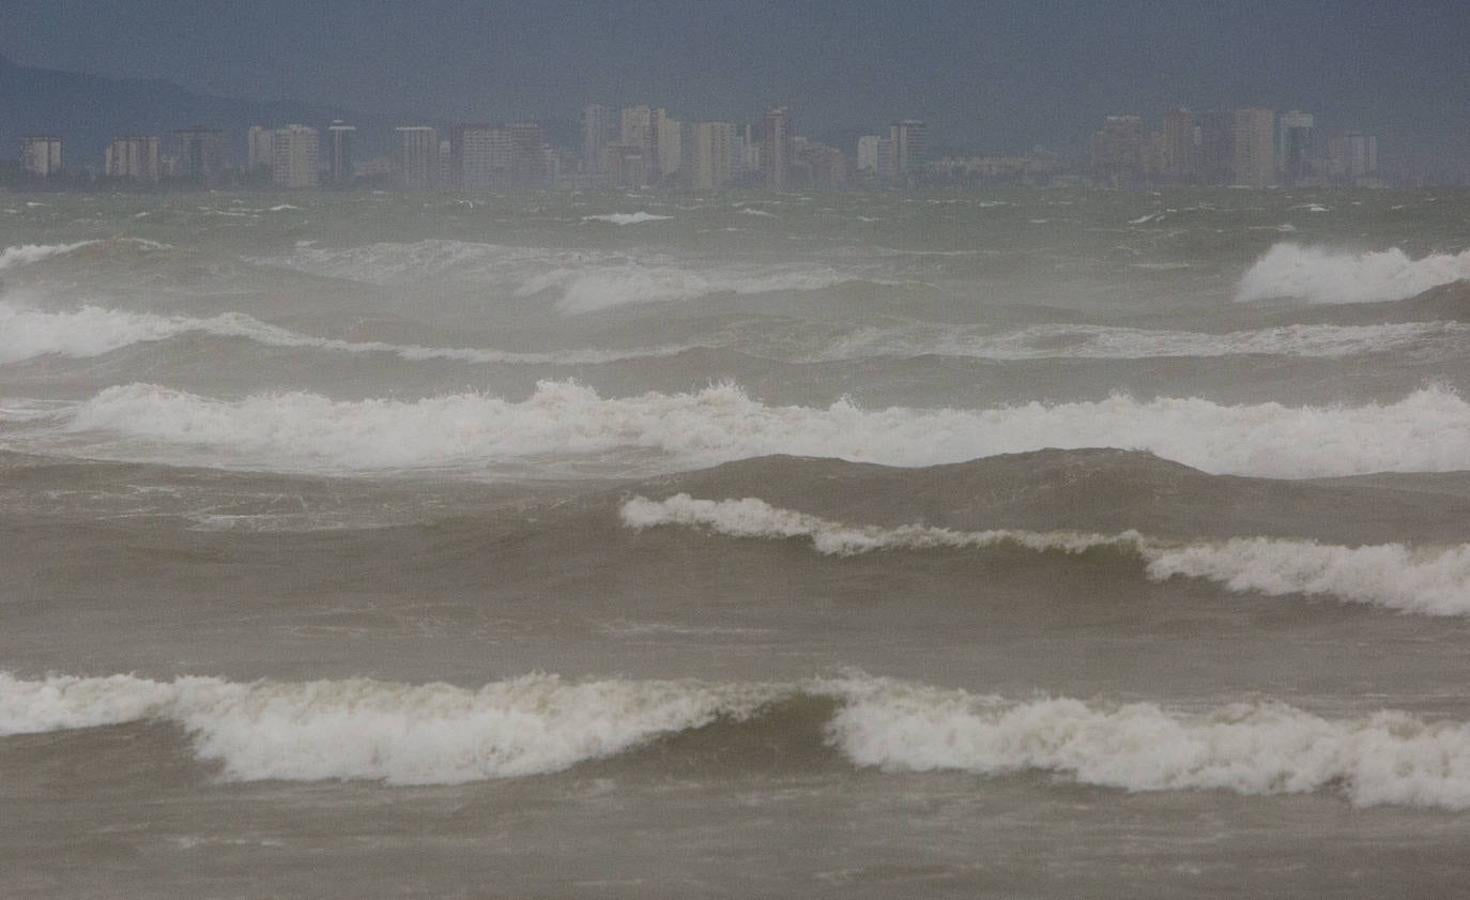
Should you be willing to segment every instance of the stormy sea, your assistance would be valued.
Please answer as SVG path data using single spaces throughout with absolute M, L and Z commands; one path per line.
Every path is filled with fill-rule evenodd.
M 403 194 L 0 195 L 0 893 L 7 897 L 995 897 L 1446 896 L 1466 891 L 1470 819 L 1470 197 L 1434 193 L 1182 191 L 1151 195 L 1058 190 L 943 196 L 538 196 L 473 199 Z

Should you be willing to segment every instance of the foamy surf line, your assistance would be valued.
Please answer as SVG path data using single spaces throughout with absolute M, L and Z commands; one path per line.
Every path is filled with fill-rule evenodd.
M 120 675 L 102 678 L 55 676 L 31 681 L 0 673 L 0 735 L 43 733 L 150 721 L 169 722 L 186 731 L 197 759 L 218 765 L 225 781 L 369 780 L 395 785 L 452 784 L 553 773 L 634 750 L 660 738 L 694 731 L 721 721 L 740 723 L 757 718 L 774 704 L 800 695 L 831 700 L 837 707 L 826 723 L 826 742 L 851 764 L 888 772 L 959 771 L 994 777 L 1035 770 L 1059 773 L 1080 783 L 1130 791 L 1223 790 L 1246 795 L 1304 794 L 1331 788 L 1361 807 L 1386 804 L 1459 810 L 1470 808 L 1470 726 L 1452 722 L 1429 723 L 1402 713 L 1382 712 L 1359 719 L 1328 719 L 1276 702 L 1236 704 L 1202 714 L 1173 711 L 1152 703 L 1112 705 L 1060 698 L 1021 702 L 854 674 L 794 683 L 756 684 L 614 680 L 572 682 L 541 674 L 468 689 L 443 684 L 411 685 L 363 680 L 235 683 L 213 678 L 183 677 L 170 682 Z
M 1269 596 L 1324 595 L 1348 602 L 1434 616 L 1470 616 L 1470 545 L 1419 550 L 1400 544 L 1348 548 L 1309 541 L 1253 537 L 1183 544 L 1147 538 L 1135 531 L 1109 535 L 1061 531 L 995 530 L 968 532 L 917 525 L 889 528 L 849 525 L 773 506 L 756 498 L 716 501 L 679 494 L 659 502 L 637 496 L 625 502 L 619 512 L 624 525 L 637 529 L 665 526 L 704 527 L 726 536 L 780 540 L 798 538 L 810 540 L 816 552 L 841 557 L 890 550 L 980 550 L 1008 545 L 1039 552 L 1083 553 L 1099 549 L 1119 549 L 1139 556 L 1150 579 L 1162 582 L 1176 576 L 1208 580 L 1236 593 L 1253 592 Z
M 624 360 L 665 357 L 687 351 L 690 346 L 667 346 L 621 350 L 580 349 L 542 352 L 515 352 L 490 349 L 442 348 L 371 341 L 351 341 L 310 336 L 268 324 L 244 314 L 232 312 L 206 318 L 167 316 L 90 306 L 63 312 L 38 311 L 0 300 L 0 365 L 51 355 L 84 358 L 96 357 L 135 344 L 162 341 L 194 333 L 245 339 L 270 347 L 316 349 L 330 352 L 391 354 L 410 361 L 440 360 L 473 364 L 537 365 L 596 365 Z
M 608 400 L 576 382 L 542 380 L 529 398 L 516 402 L 473 392 L 411 400 L 339 401 L 308 392 L 261 394 L 223 401 L 145 383 L 111 387 L 73 408 L 56 422 L 57 434 L 119 449 L 167 447 L 203 453 L 202 464 L 241 463 L 266 469 L 331 468 L 353 471 L 453 466 L 481 468 L 528 457 L 583 458 L 655 451 L 665 456 L 665 469 L 696 468 L 739 459 L 781 454 L 920 467 L 1033 450 L 1102 447 L 1143 450 L 1211 473 L 1293 478 L 1392 472 L 1437 472 L 1470 469 L 1470 404 L 1446 388 L 1424 388 L 1395 403 L 1343 406 L 1225 405 L 1198 398 L 1139 400 L 1119 394 L 1097 402 L 1036 403 L 987 409 L 865 409 L 845 399 L 824 407 L 768 406 L 729 383 L 690 393 L 651 393 Z

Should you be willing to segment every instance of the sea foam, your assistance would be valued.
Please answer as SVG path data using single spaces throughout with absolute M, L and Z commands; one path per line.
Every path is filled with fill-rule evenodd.
M 1256 262 L 1240 281 L 1237 292 L 1237 301 L 1246 302 L 1285 298 L 1305 300 L 1316 305 L 1392 301 L 1407 299 L 1439 286 L 1470 278 L 1470 250 L 1456 255 L 1439 253 L 1414 260 L 1399 248 L 1382 251 L 1354 253 L 1281 242 Z
M 1271 596 L 1324 595 L 1348 602 L 1428 615 L 1447 616 L 1470 615 L 1470 545 L 1417 549 L 1399 544 L 1354 547 L 1324 545 L 1314 541 L 1254 537 L 1205 542 L 1184 543 L 1147 538 L 1135 531 L 1109 535 L 1062 531 L 993 530 L 970 532 L 916 525 L 889 528 L 845 524 L 773 506 L 756 498 L 714 501 L 679 494 L 659 502 L 636 496 L 624 503 L 619 512 L 624 525 L 638 529 L 669 525 L 705 527 L 726 536 L 775 539 L 805 538 L 823 555 L 851 556 L 885 550 L 980 549 L 1009 545 L 1040 552 L 1082 553 L 1098 549 L 1120 549 L 1139 556 L 1150 579 L 1161 581 L 1178 576 L 1209 580 L 1235 592 L 1254 592 Z

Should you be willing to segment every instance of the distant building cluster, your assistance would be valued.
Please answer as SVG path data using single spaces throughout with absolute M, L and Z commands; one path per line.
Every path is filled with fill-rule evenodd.
M 853 170 L 849 156 L 840 149 L 797 135 L 792 111 L 786 107 L 771 108 L 757 124 L 716 121 L 683 122 L 671 116 L 667 110 L 643 105 L 615 109 L 595 104 L 584 108 L 579 182 L 587 187 L 635 188 L 656 187 L 716 191 L 732 187 L 762 188 L 774 191 L 846 189 L 861 179 Z
M 322 128 L 300 124 L 251 127 L 246 135 L 244 165 L 232 163 L 232 141 L 224 131 L 198 126 L 164 135 L 120 135 L 106 148 L 101 169 L 82 167 L 89 177 L 102 177 L 113 183 L 270 186 L 285 190 L 345 189 L 355 185 L 472 192 L 592 189 L 659 189 L 709 191 L 742 188 L 777 191 L 990 184 L 1092 184 L 1123 189 L 1173 185 L 1247 186 L 1378 186 L 1378 141 L 1357 131 L 1325 132 L 1310 113 L 1248 108 L 1195 112 L 1179 108 L 1164 114 L 1159 130 L 1150 130 L 1140 116 L 1109 116 L 1092 137 L 1085 159 L 1072 163 L 1044 150 L 1012 157 L 933 157 L 927 123 L 909 118 L 857 139 L 851 148 L 839 148 L 800 135 L 789 107 L 772 108 L 756 122 L 684 121 L 648 104 L 616 108 L 593 103 L 582 111 L 580 148 L 554 147 L 541 123 L 407 124 L 394 129 L 389 153 L 359 161 L 358 128 L 339 119 Z M 18 167 L 27 179 L 53 179 L 65 173 L 62 137 L 39 135 L 22 138 Z
M 251 127 L 245 137 L 244 165 L 233 165 L 230 138 L 221 130 L 197 127 L 160 135 L 118 136 L 106 149 L 101 167 L 63 168 L 61 137 L 37 136 L 22 139 L 19 170 L 28 179 L 52 179 L 67 171 L 134 185 L 180 184 L 207 187 L 235 184 L 286 189 L 345 188 L 360 183 L 411 190 L 448 190 L 474 192 L 556 189 L 672 189 L 714 191 L 736 187 L 774 190 L 838 190 L 865 184 L 904 185 L 918 180 L 927 169 L 928 129 L 924 122 L 907 120 L 893 124 L 885 133 L 863 137 L 857 144 L 858 166 L 844 150 L 798 135 L 790 108 L 772 108 L 758 122 L 680 121 L 661 108 L 642 104 L 619 109 L 591 104 L 583 110 L 581 147 L 572 150 L 553 146 L 540 122 L 465 123 L 447 127 L 413 123 L 393 129 L 391 153 L 371 159 L 357 160 L 357 127 L 337 120 L 324 129 L 302 124 Z
M 1120 188 L 1173 185 L 1239 186 L 1259 189 L 1273 187 L 1380 186 L 1377 137 L 1356 131 L 1326 132 L 1320 129 L 1313 114 L 1297 111 L 1280 113 L 1261 107 L 1195 112 L 1185 109 L 1170 110 L 1163 117 L 1161 130 L 1150 132 L 1140 116 L 1111 116 L 1093 136 L 1090 148 L 1090 176 L 1095 183 Z

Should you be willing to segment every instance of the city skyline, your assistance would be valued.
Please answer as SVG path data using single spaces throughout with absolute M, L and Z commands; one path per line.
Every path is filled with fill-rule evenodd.
M 358 163 L 358 127 L 339 118 L 324 129 L 302 124 L 252 125 L 246 132 L 243 164 L 231 160 L 229 131 L 201 126 L 172 131 L 168 136 L 133 134 L 113 138 L 104 151 L 102 166 L 63 162 L 64 136 L 50 132 L 21 137 L 16 167 L 20 185 L 66 179 L 68 186 L 85 188 L 104 177 L 108 184 L 147 184 L 347 189 L 360 183 L 414 190 L 475 191 L 657 188 L 704 191 L 757 187 L 775 192 L 888 187 L 1070 184 L 1129 189 L 1169 186 L 1298 187 L 1391 187 L 1380 171 L 1378 137 L 1358 130 L 1320 128 L 1315 113 L 1250 107 L 1195 112 L 1181 107 L 1163 112 L 1157 131 L 1140 115 L 1110 115 L 1091 137 L 1085 157 L 1069 162 L 1047 151 L 1012 157 L 933 154 L 928 123 L 905 118 L 838 148 L 800 134 L 790 107 L 772 107 L 756 124 L 678 119 L 667 109 L 643 104 L 618 109 L 591 103 L 583 109 L 579 141 L 556 143 L 540 122 L 460 123 L 445 129 L 426 124 L 394 126 L 390 153 Z
M 170 78 L 195 91 L 339 104 L 368 113 L 456 122 L 540 120 L 554 131 L 575 122 L 586 103 L 693 109 L 706 121 L 754 121 L 775 105 L 801 110 L 805 133 L 828 142 L 876 124 L 912 117 L 929 122 L 937 146 L 997 154 L 1026 152 L 1038 144 L 1063 153 L 1085 147 L 1100 118 L 1180 107 L 1310 109 L 1322 118 L 1383 136 L 1397 174 L 1470 173 L 1470 105 L 1454 93 L 1424 88 L 1434 82 L 1464 83 L 1470 17 L 1462 5 L 1421 0 L 1397 7 L 1392 18 L 1368 3 L 1117 3 L 1098 10 L 1051 4 L 926 2 L 899 8 L 870 2 L 788 4 L 713 2 L 693 8 L 658 1 L 585 7 L 556 1 L 525 10 L 509 4 L 448 0 L 334 16 L 331 2 L 287 13 L 270 0 L 242 9 L 206 2 L 183 9 L 157 3 L 39 3 L 16 0 L 0 50 L 24 64 L 88 70 L 116 76 Z

